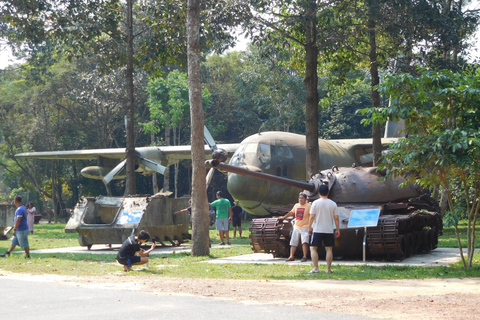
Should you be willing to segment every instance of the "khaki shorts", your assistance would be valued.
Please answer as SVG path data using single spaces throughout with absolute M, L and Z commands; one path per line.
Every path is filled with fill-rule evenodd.
M 216 229 L 219 231 L 228 231 L 229 229 L 229 219 L 227 218 L 222 218 L 220 219 L 216 219 Z
M 290 242 L 290 246 L 299 246 L 301 240 L 301 244 L 306 243 L 308 244 L 310 242 L 309 239 L 310 238 L 307 229 L 298 229 L 294 228 L 292 233 Z

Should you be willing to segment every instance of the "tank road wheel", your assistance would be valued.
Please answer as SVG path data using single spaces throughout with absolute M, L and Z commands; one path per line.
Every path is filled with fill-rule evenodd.
M 434 248 L 434 237 L 435 237 L 433 229 L 429 229 L 427 233 L 427 241 L 429 249 L 429 250 L 433 250 Z
M 406 247 L 407 249 L 406 237 L 403 235 L 399 235 L 398 240 L 399 245 L 401 253 L 398 254 L 397 258 L 402 260 L 405 259 Z
M 412 234 L 413 242 L 412 246 L 413 252 L 413 254 L 418 254 L 416 253 L 421 252 L 421 243 L 422 245 L 421 238 L 421 232 L 415 232 Z
M 430 235 L 431 247 L 432 250 L 436 248 L 437 248 L 438 242 L 438 232 L 436 228 L 435 227 L 429 230 Z
M 416 233 L 417 237 L 417 244 L 418 252 L 420 253 L 424 251 L 425 234 L 424 234 L 423 230 Z
M 405 235 L 406 242 L 405 253 L 405 257 L 408 258 L 412 256 L 413 252 L 413 241 L 414 243 L 413 235 L 410 233 L 409 233 Z

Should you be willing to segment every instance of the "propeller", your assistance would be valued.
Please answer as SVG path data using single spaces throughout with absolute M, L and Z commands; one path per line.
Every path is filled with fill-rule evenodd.
M 212 152 L 212 157 L 214 160 L 218 160 L 220 162 L 225 162 L 227 159 L 227 153 L 224 149 L 218 148 L 212 136 L 206 126 L 204 126 L 204 139 L 205 141 L 209 146 Z
M 118 164 L 118 165 L 102 178 L 102 182 L 103 181 L 105 185 L 108 185 L 121 170 L 125 167 L 126 163 L 126 159 L 122 161 Z
M 141 163 L 145 165 L 145 167 L 149 168 L 149 169 L 157 172 L 161 174 L 164 174 L 166 169 L 166 167 L 154 161 L 144 158 L 137 156 Z
M 220 162 L 225 162 L 227 159 L 227 154 L 225 150 L 217 147 L 217 146 L 214 140 L 207 127 L 205 125 L 204 128 L 204 139 L 205 141 L 212 151 L 212 157 L 214 160 L 218 160 Z M 215 169 L 212 167 L 207 174 L 206 180 L 206 184 L 207 190 L 210 183 L 214 173 Z
M 157 172 L 161 174 L 164 174 L 166 167 L 154 161 L 142 157 L 137 153 L 136 157 L 138 161 L 151 170 Z M 105 185 L 108 185 L 114 178 L 118 173 L 124 169 L 127 160 L 126 159 L 122 161 L 119 164 L 101 179 L 103 181 Z
M 209 146 L 213 153 L 214 152 L 218 149 L 214 140 L 207 127 L 204 124 L 204 139 L 205 141 Z

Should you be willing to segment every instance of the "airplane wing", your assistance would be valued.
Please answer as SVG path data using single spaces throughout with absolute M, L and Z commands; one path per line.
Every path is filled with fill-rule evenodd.
M 102 157 L 116 159 L 121 159 L 125 158 L 125 153 L 126 149 L 122 148 L 113 148 L 111 149 L 92 149 L 82 150 L 60 151 L 29 152 L 25 153 L 16 154 L 15 157 L 20 158 L 52 159 L 80 160 L 93 160 Z
M 328 140 L 332 143 L 335 143 L 349 146 L 354 147 L 361 147 L 372 146 L 372 140 L 371 138 L 367 138 L 365 139 L 346 139 Z M 388 144 L 396 142 L 401 138 L 381 138 L 382 144 Z
M 372 139 L 370 138 L 368 139 L 349 139 L 329 140 L 332 144 L 336 144 L 341 146 L 347 150 L 353 157 L 357 159 L 357 164 L 362 165 L 370 165 L 373 161 L 373 154 Z M 383 146 L 393 143 L 397 142 L 400 138 L 382 138 L 381 142 Z M 383 152 L 389 152 L 384 150 Z
M 104 149 L 91 149 L 81 150 L 59 151 L 54 151 L 32 152 L 16 154 L 15 157 L 20 158 L 53 159 L 78 160 L 94 160 L 100 157 L 110 159 L 115 159 L 122 160 L 125 158 L 126 148 L 114 148 L 110 149 L 106 148 Z M 153 161 L 161 161 L 172 164 L 184 159 L 191 159 L 191 148 L 189 144 L 184 146 L 171 146 L 149 147 L 140 147 L 135 149 L 138 154 L 143 157 Z M 219 144 L 218 147 L 223 149 L 227 152 L 229 159 L 233 154 L 240 144 Z M 211 155 L 210 147 L 206 145 L 205 150 L 207 156 Z

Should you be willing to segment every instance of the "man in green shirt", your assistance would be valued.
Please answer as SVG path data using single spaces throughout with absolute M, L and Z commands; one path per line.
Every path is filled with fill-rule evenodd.
M 220 245 L 225 245 L 224 238 L 226 235 L 226 240 L 228 245 L 230 245 L 229 238 L 229 223 L 232 219 L 233 213 L 232 214 L 231 204 L 229 200 L 224 198 L 222 190 L 216 193 L 217 200 L 216 200 L 210 204 L 216 209 L 216 228 L 219 232 L 221 241 Z

